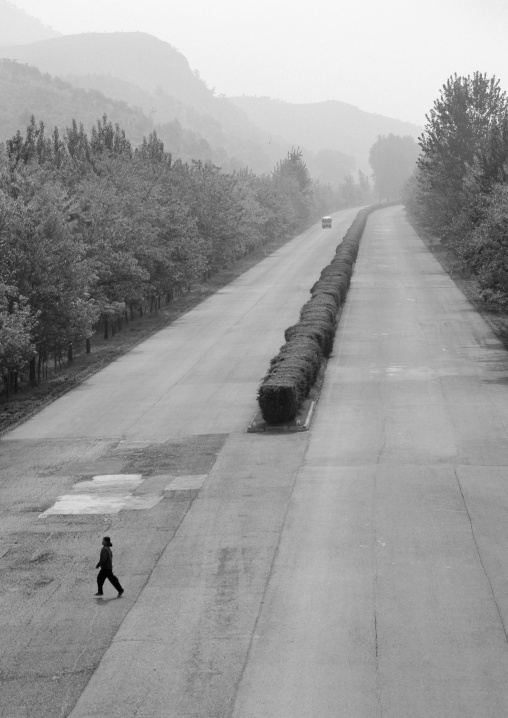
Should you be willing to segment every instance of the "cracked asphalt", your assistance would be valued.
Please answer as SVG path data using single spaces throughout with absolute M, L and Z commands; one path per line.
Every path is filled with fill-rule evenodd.
M 507 715 L 508 527 L 508 354 L 408 225 L 400 206 L 375 212 L 369 220 L 312 428 L 306 434 L 274 435 L 246 434 L 247 425 L 255 410 L 255 388 L 286 327 L 294 321 L 317 274 L 328 261 L 355 212 L 336 214 L 332 234 L 315 227 L 152 339 L 0 441 L 2 551 L 0 716 L 50 718 L 183 718 L 498 718 Z M 206 477 L 183 491 L 170 491 L 149 511 L 122 510 L 116 514 L 37 517 L 61 494 L 95 474 L 142 473 L 145 493 L 163 491 L 175 476 Z M 96 601 L 91 595 L 100 538 L 106 532 L 113 536 L 115 571 L 127 588 L 125 598 Z

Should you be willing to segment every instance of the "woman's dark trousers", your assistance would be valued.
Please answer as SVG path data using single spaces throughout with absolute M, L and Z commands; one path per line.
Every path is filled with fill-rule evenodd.
M 101 569 L 97 575 L 97 579 L 98 593 L 101 594 L 103 593 L 103 586 L 106 579 L 108 579 L 116 590 L 119 592 L 123 592 L 123 589 L 121 585 L 116 576 L 114 576 L 112 571 L 105 569 Z

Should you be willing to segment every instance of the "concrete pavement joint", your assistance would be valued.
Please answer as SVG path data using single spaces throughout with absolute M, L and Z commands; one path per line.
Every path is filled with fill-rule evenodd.
M 17 682 L 24 679 L 32 681 L 41 679 L 43 680 L 51 678 L 47 673 L 27 673 L 13 676 L 8 676 L 2 675 L 1 678 L 2 683 Z M 89 667 L 74 671 L 62 671 L 52 672 L 51 680 L 55 680 L 57 678 L 69 676 L 74 676 L 93 672 L 94 669 Z
M 152 575 L 157 566 L 160 559 L 164 552 L 174 539 L 192 507 L 195 500 L 199 492 L 197 492 L 189 501 L 189 505 L 175 529 L 173 534 L 164 547 L 160 551 L 152 568 L 146 575 L 146 579 L 144 584 L 127 612 L 119 625 L 115 635 L 103 652 L 102 657 L 94 671 L 91 672 L 89 679 L 86 684 L 82 689 L 79 696 L 77 696 L 73 707 L 67 715 L 71 715 L 80 697 L 86 689 L 95 673 L 99 668 L 108 650 L 113 642 L 121 642 L 116 637 L 126 619 L 130 614 L 132 610 L 136 607 L 137 602 L 143 594 L 144 590 L 149 582 Z M 140 708 L 143 704 L 146 697 L 146 691 L 140 700 L 140 702 L 135 711 L 133 718 L 138 714 Z M 146 641 L 141 642 L 146 643 Z
M 300 465 L 295 471 L 294 479 L 281 526 L 278 534 L 278 538 L 259 605 L 259 607 L 252 631 L 244 661 L 241 670 L 233 688 L 230 709 L 224 718 L 233 718 L 237 698 L 240 686 L 252 653 L 254 638 L 257 632 L 257 627 L 262 613 L 267 592 L 269 586 L 274 572 L 275 566 L 280 550 L 280 546 L 293 496 L 300 471 L 304 468 L 306 456 L 309 448 L 309 439 L 303 453 Z
M 377 479 L 377 471 L 375 469 L 373 479 L 372 506 L 371 514 L 372 536 L 372 557 L 373 579 L 373 612 L 374 634 L 376 686 L 376 697 L 379 708 L 379 714 L 382 718 L 383 714 L 383 709 L 381 697 L 380 677 L 379 668 L 379 656 L 377 596 L 378 582 L 377 553 L 378 542 L 377 539 L 377 532 L 376 517 L 375 513 L 376 507 Z M 382 452 L 384 448 L 384 443 L 378 458 L 377 465 Z
M 268 287 L 265 292 L 258 298 L 256 300 L 255 304 L 251 305 L 244 315 L 238 319 L 234 323 L 230 325 L 219 335 L 214 343 L 206 348 L 201 357 L 201 359 L 208 355 L 215 346 L 224 340 L 224 336 L 226 335 L 250 313 L 259 300 L 265 297 L 271 290 L 271 286 Z M 129 429 L 143 419 L 143 417 L 151 411 L 175 388 L 173 387 L 180 385 L 185 379 L 194 370 L 194 366 L 192 366 L 180 377 L 178 379 L 175 384 L 169 387 L 167 391 L 161 394 L 141 415 L 128 427 Z
M 41 555 L 41 548 L 50 540 L 53 535 L 54 531 L 51 531 L 46 539 L 43 541 L 42 546 L 38 546 L 36 550 L 30 558 L 29 561 L 32 562 L 35 560 L 38 555 Z
M 378 575 L 376 555 L 376 547 L 379 542 L 377 538 L 377 530 L 375 516 L 375 505 L 377 486 L 377 469 L 374 474 L 373 500 L 372 509 L 372 515 L 373 537 L 373 564 L 374 571 L 373 582 L 373 587 L 374 593 L 373 598 L 374 620 L 375 653 L 376 675 L 376 692 L 381 718 L 383 715 L 383 709 L 381 697 L 379 666 L 379 653 L 377 603 L 377 593 Z M 382 435 L 383 442 L 378 454 L 376 463 L 376 467 L 379 465 L 381 457 L 385 449 L 387 440 L 386 437 L 385 426 L 383 423 Z
M 88 637 L 87 642 L 76 658 L 74 662 L 73 666 L 70 672 L 71 675 L 75 675 L 78 671 L 76 671 L 77 666 L 79 661 L 81 657 L 86 651 L 89 647 L 91 638 L 91 634 L 93 626 L 98 614 L 99 609 L 97 605 L 91 619 L 89 624 Z M 68 716 L 67 705 L 69 698 L 69 694 L 71 689 L 72 688 L 68 687 L 63 702 L 60 713 L 61 718 L 65 718 L 66 714 Z
M 456 467 L 454 467 L 454 472 L 455 476 L 466 512 L 469 521 L 470 529 L 477 554 L 484 574 L 489 585 L 491 594 L 499 617 L 506 641 L 508 644 L 508 635 L 505 623 L 498 603 L 495 594 L 494 589 L 483 562 L 482 558 L 476 538 L 471 517 L 465 498 Z

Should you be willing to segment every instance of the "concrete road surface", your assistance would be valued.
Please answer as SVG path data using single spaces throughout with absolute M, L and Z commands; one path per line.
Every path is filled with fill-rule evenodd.
M 300 306 L 309 298 L 309 291 L 358 211 L 353 209 L 334 214 L 334 229 L 324 230 L 317 224 L 194 309 L 0 440 L 0 667 L 1 673 L 0 716 L 7 718 L 67 716 L 125 618 L 131 610 L 167 545 L 175 538 L 229 434 L 242 436 L 256 409 L 256 390 L 271 358 L 283 342 L 283 330 L 298 319 Z M 121 601 L 110 601 L 116 594 L 107 584 L 105 601 L 93 599 L 96 564 L 103 534 L 112 535 L 115 569 L 127 589 Z M 293 456 L 275 451 L 271 469 L 282 462 L 285 482 L 301 448 Z M 224 565 L 220 552 L 215 557 L 210 544 L 210 569 L 220 576 Z M 287 502 L 284 490 L 274 489 L 273 511 Z M 226 500 L 215 501 L 216 510 L 227 520 Z M 241 497 L 232 495 L 230 511 L 235 515 Z M 266 458 L 262 441 L 254 459 Z M 241 465 L 248 457 L 240 455 L 235 461 Z
M 209 302 L 220 309 L 215 315 L 208 302 L 5 438 L 0 444 L 1 459 L 12 467 L 0 487 L 3 541 L 1 611 L 2 716 L 157 718 L 499 718 L 507 715 L 508 529 L 508 354 L 409 227 L 400 208 L 389 208 L 370 216 L 313 427 L 308 434 L 269 436 L 244 433 L 254 408 L 255 373 L 281 341 L 270 332 L 281 319 L 279 331 L 293 321 L 314 277 L 329 260 L 337 240 L 319 228 L 296 240 L 276 279 L 276 257 L 258 266 Z M 91 598 L 96 555 L 103 532 L 113 536 L 116 571 L 127 589 L 120 601 L 109 588 L 105 601 Z M 61 506 L 74 506 L 75 514 L 58 513 Z M 308 248 L 321 242 L 319 258 Z M 219 345 L 232 347 L 220 359 Z M 354 213 L 339 216 L 347 225 Z M 288 271 L 293 280 L 281 287 Z

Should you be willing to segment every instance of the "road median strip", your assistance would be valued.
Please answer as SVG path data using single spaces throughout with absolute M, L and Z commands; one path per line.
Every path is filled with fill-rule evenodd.
M 249 433 L 263 433 L 304 431 L 309 429 L 322 386 L 327 359 L 331 353 L 341 311 L 346 299 L 362 235 L 369 215 L 388 204 L 376 204 L 360 210 L 336 250 L 334 258 L 322 271 L 320 277 L 310 290 L 311 299 L 302 306 L 299 322 L 285 330 L 286 342 L 272 359 L 267 373 L 260 383 L 258 394 L 259 410 L 247 429 Z

